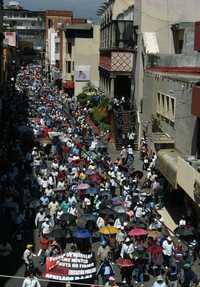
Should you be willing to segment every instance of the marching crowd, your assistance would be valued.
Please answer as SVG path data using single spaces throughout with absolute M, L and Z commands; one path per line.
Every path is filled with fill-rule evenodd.
M 157 155 L 149 151 L 147 138 L 141 140 L 140 152 L 143 163 L 143 171 L 134 170 L 134 153 L 133 146 L 135 134 L 132 134 L 127 145 L 122 148 L 118 159 L 113 162 L 106 149 L 102 145 L 101 138 L 95 134 L 88 122 L 88 109 L 81 106 L 72 98 L 50 86 L 42 75 L 40 66 L 23 67 L 17 77 L 16 87 L 18 94 L 26 92 L 29 104 L 28 113 L 28 122 L 24 122 L 23 116 L 16 124 L 17 136 L 15 147 L 16 160 L 1 176 L 0 184 L 5 193 L 1 201 L 5 207 L 12 206 L 11 219 L 15 227 L 15 234 L 18 241 L 22 240 L 27 226 L 31 224 L 37 231 L 39 250 L 37 254 L 34 253 L 34 247 L 32 242 L 27 242 L 23 257 L 27 276 L 22 287 L 34 286 L 39 287 L 40 283 L 35 275 L 40 276 L 45 272 L 45 262 L 47 257 L 53 257 L 63 254 L 66 250 L 86 252 L 95 252 L 97 264 L 97 282 L 107 286 L 116 286 L 120 283 L 126 285 L 138 284 L 143 287 L 149 279 L 155 277 L 153 287 L 178 286 L 188 287 L 198 282 L 197 274 L 193 271 L 194 252 L 179 240 L 172 238 L 163 223 L 163 219 L 157 212 L 157 208 L 160 204 L 160 195 L 163 189 L 163 181 L 156 169 Z M 85 230 L 89 231 L 85 237 Z M 23 171 L 26 176 L 22 177 Z

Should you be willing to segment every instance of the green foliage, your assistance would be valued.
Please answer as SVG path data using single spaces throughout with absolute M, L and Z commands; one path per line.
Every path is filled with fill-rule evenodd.
M 87 94 L 82 92 L 83 93 L 80 93 L 77 97 L 78 102 L 82 105 L 86 105 L 89 99 L 89 96 Z
M 103 122 L 100 124 L 100 128 L 104 131 L 106 132 L 107 131 L 111 132 L 111 125 L 107 123 Z
M 97 123 L 101 123 L 99 122 L 105 121 L 106 117 L 107 117 L 107 113 L 106 110 L 103 110 L 98 107 L 94 107 L 91 112 L 91 116 L 94 122 Z

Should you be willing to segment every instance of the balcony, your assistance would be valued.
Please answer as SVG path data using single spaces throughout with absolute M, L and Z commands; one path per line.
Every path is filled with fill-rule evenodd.
M 146 58 L 146 68 L 155 71 L 173 73 L 178 73 L 193 74 L 200 75 L 200 58 L 198 54 L 189 55 L 181 54 L 170 55 L 162 54 L 157 55 L 155 54 L 148 54 Z
M 100 58 L 100 68 L 112 72 L 126 72 L 131 73 L 133 70 L 134 58 L 134 54 L 131 52 L 126 51 L 128 52 L 122 51 L 124 52 L 117 51 L 115 52 L 113 51 L 109 54 L 111 55 L 101 55 Z
M 116 21 L 112 21 L 110 25 L 105 27 L 101 30 L 101 50 L 118 49 L 124 49 L 133 50 L 134 47 L 137 41 L 136 39 L 136 35 L 134 31 L 133 21 L 115 20 Z

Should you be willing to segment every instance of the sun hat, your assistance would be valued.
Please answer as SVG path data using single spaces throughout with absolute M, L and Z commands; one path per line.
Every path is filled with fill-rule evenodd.
M 33 247 L 33 245 L 32 244 L 28 244 L 27 243 L 26 248 L 28 248 L 28 249 Z

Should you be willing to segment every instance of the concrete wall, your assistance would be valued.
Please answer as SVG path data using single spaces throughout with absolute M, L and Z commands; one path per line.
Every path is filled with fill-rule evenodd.
M 136 24 L 141 25 L 141 32 L 156 32 L 160 49 L 160 53 L 165 53 L 169 54 L 174 53 L 173 41 L 172 37 L 172 33 L 170 29 L 172 24 L 183 22 L 194 22 L 200 20 L 200 0 L 139 0 L 135 0 Z M 141 14 L 141 18 L 139 15 L 136 14 Z
M 151 63 L 150 58 L 153 56 L 151 55 L 147 55 L 147 66 L 150 67 L 154 67 L 152 66 L 159 67 L 200 67 L 200 54 L 195 54 L 195 52 L 192 56 L 192 54 L 179 54 L 173 55 L 159 54 L 154 61 L 154 64 Z
M 136 0 L 128 0 L 124 1 L 120 0 L 115 0 L 112 7 L 112 19 L 115 21 L 119 14 L 120 14 L 126 11 L 130 6 L 134 5 L 135 1 Z
M 93 27 L 94 31 L 93 37 L 92 39 L 84 38 L 77 38 L 75 39 L 74 52 L 73 50 L 74 56 L 73 54 L 74 60 L 74 66 L 79 65 L 89 65 L 91 66 L 90 75 L 90 79 L 93 84 L 98 87 L 99 85 L 99 69 L 98 71 L 99 64 L 99 56 L 100 34 L 100 30 L 98 25 L 94 25 Z M 75 96 L 81 93 L 82 89 L 86 84 L 88 82 L 76 82 L 75 80 Z
M 179 81 L 175 79 L 171 79 L 160 75 L 160 78 L 153 73 L 145 73 L 144 80 L 144 89 L 143 106 L 142 123 L 144 127 L 148 121 L 149 123 L 149 137 L 151 133 L 151 123 L 152 115 L 156 115 L 157 109 L 157 93 L 159 92 L 173 97 L 176 99 L 175 112 L 175 121 L 174 126 L 170 123 L 163 119 L 160 120 L 161 128 L 163 132 L 169 134 L 175 141 L 175 146 L 177 150 L 186 155 L 192 154 L 193 149 L 192 144 L 193 146 L 192 140 L 194 135 L 196 119 L 191 113 L 192 88 L 190 83 L 186 82 Z

